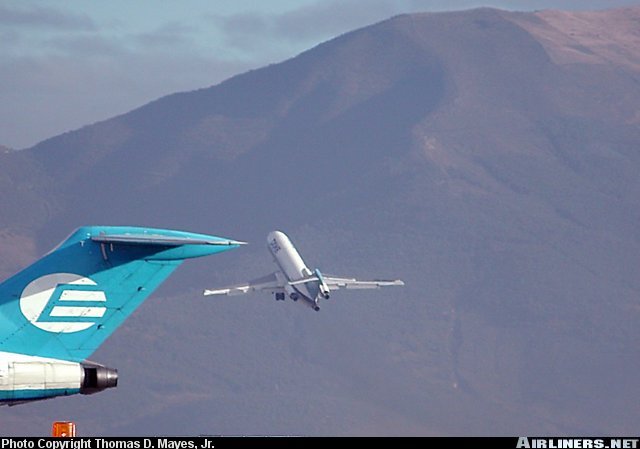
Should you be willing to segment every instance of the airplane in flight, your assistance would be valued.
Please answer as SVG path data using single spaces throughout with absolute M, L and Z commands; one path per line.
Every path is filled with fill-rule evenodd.
M 86 360 L 105 340 L 184 260 L 218 253 L 236 248 L 243 243 L 219 237 L 172 230 L 131 227 L 92 226 L 79 228 L 53 250 L 30 266 L 0 284 L 0 405 L 12 405 L 55 397 L 77 394 L 91 394 L 117 386 L 118 378 L 117 370 Z
M 274 294 L 276 300 L 285 300 L 286 295 L 294 301 L 303 299 L 302 303 L 318 311 L 320 310 L 319 303 L 320 298 L 329 299 L 331 291 L 341 288 L 354 289 L 371 289 L 386 286 L 401 286 L 405 283 L 400 280 L 383 280 L 361 281 L 351 278 L 343 278 L 322 274 L 318 268 L 312 271 L 306 266 L 300 255 L 288 237 L 282 231 L 272 231 L 267 238 L 268 248 L 271 253 L 278 268 L 274 273 L 245 283 L 220 289 L 208 289 L 203 292 L 204 296 L 215 295 L 236 295 L 248 293 L 252 291 L 268 291 Z

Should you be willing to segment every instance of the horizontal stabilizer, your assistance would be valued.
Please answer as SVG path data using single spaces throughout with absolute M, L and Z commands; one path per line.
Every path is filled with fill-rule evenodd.
M 110 235 L 103 234 L 90 237 L 92 241 L 100 243 L 113 243 L 118 244 L 141 245 L 173 246 L 192 245 L 209 245 L 220 246 L 245 245 L 245 242 L 223 239 L 215 240 L 187 238 L 171 237 L 160 235 L 134 235 L 130 234 Z

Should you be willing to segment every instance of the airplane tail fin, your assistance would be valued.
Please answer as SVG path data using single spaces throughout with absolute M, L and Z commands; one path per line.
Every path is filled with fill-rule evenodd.
M 186 259 L 204 256 L 236 248 L 243 243 L 218 237 L 171 230 L 145 228 L 92 226 L 79 228 L 57 247 L 32 265 L 0 284 L 0 351 L 81 362 L 91 355 L 118 326 Z

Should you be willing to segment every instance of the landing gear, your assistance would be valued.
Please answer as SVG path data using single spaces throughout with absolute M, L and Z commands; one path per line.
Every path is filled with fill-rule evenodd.
M 275 297 L 276 301 L 284 301 L 285 299 L 285 294 L 281 292 L 277 293 L 275 293 Z
M 321 310 L 320 309 L 320 307 L 316 305 L 315 307 L 314 305 L 314 310 L 317 311 Z
M 294 302 L 298 300 L 299 298 L 298 294 L 296 293 L 292 293 L 291 292 L 290 297 Z

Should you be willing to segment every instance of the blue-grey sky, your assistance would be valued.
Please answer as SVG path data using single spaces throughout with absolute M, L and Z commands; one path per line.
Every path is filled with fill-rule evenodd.
M 0 144 L 16 148 L 25 148 L 51 136 L 125 112 L 166 94 L 213 85 L 237 73 L 289 58 L 319 43 L 342 33 L 406 12 L 451 10 L 487 6 L 518 10 L 547 9 L 594 9 L 640 4 L 640 0 L 352 0 L 273 0 L 266 2 L 239 0 L 137 0 L 133 2 L 122 0 L 97 1 L 75 0 L 0 0 L 0 56 L 3 60 L 0 75 Z

